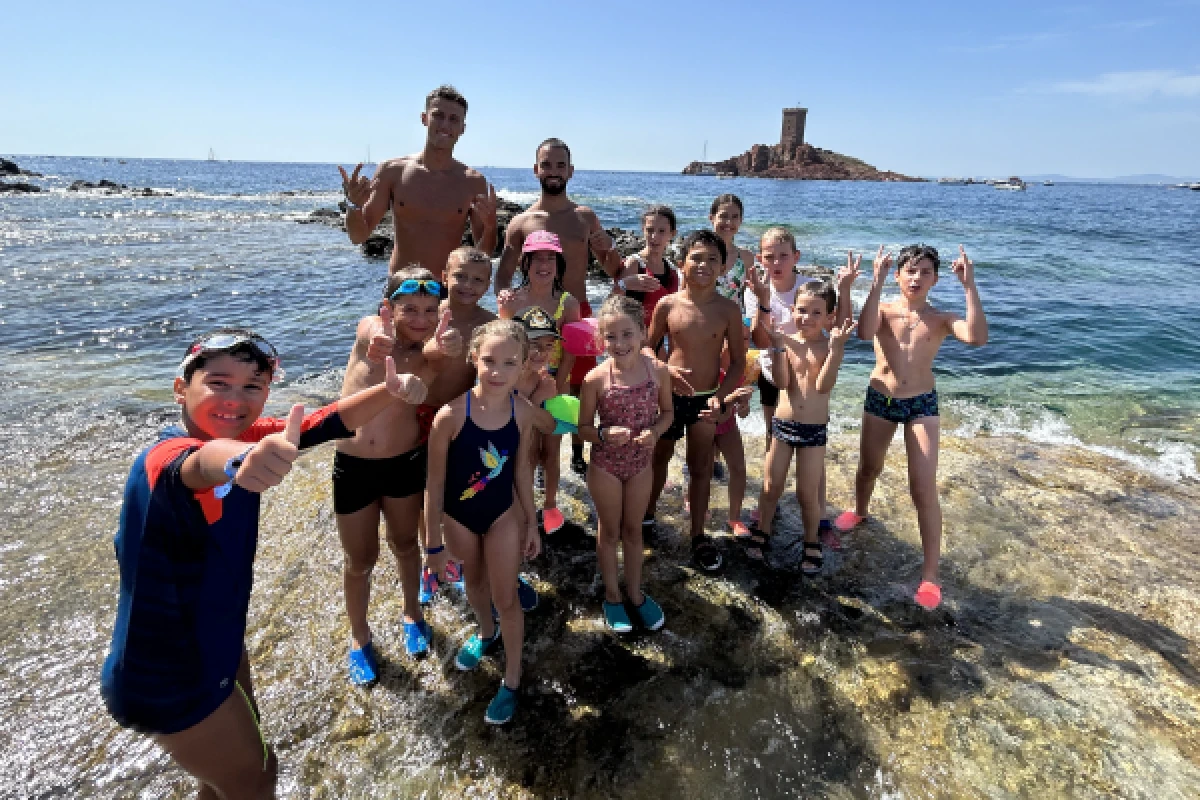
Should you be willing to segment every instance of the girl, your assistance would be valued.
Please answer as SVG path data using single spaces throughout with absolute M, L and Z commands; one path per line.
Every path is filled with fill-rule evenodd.
M 654 308 L 662 297 L 679 289 L 679 278 L 674 266 L 665 256 L 666 250 L 676 235 L 676 218 L 672 209 L 664 204 L 649 207 L 642 215 L 642 230 L 646 244 L 640 252 L 627 258 L 624 268 L 614 283 L 614 293 L 623 294 L 639 301 L 643 306 L 645 323 L 648 328 Z
M 599 334 L 609 359 L 589 372 L 581 389 L 579 425 L 580 436 L 593 444 L 587 482 L 599 519 L 597 558 L 605 586 L 604 619 L 609 629 L 620 634 L 632 630 L 618 581 L 617 542 L 622 544 L 628 596 L 646 629 L 659 630 L 665 621 L 661 607 L 640 589 L 643 558 L 642 522 L 652 491 L 651 455 L 654 445 L 674 420 L 670 375 L 665 365 L 640 352 L 647 336 L 642 303 L 632 298 L 613 294 L 603 304 L 597 316 Z M 593 424 L 598 410 L 600 426 Z
M 735 244 L 734 239 L 740 228 L 744 218 L 744 208 L 741 199 L 732 194 L 722 194 L 715 199 L 711 205 L 709 218 L 715 232 L 726 244 L 726 257 L 721 273 L 717 279 L 717 291 L 722 295 L 735 301 L 743 311 L 744 316 L 743 292 L 747 270 L 753 268 L 755 262 L 754 253 Z
M 485 722 L 503 725 L 514 716 L 520 682 L 524 621 L 517 594 L 518 571 L 522 558 L 534 558 L 542 548 L 535 521 L 530 454 L 535 410 L 514 391 L 528 356 L 529 340 L 520 324 L 510 320 L 497 320 L 478 327 L 472 334 L 467 353 L 479 376 L 476 386 L 437 412 L 429 440 L 425 503 L 427 526 L 427 553 L 439 554 L 446 545 L 462 560 L 468 601 L 476 615 L 480 630 L 461 647 L 454 662 L 460 670 L 472 670 L 503 635 L 506 642 L 506 667 L 502 685 L 486 710 Z M 499 630 L 492 615 L 493 604 L 499 615 Z
M 530 343 L 529 355 L 516 387 L 519 394 L 531 403 L 536 410 L 534 440 L 530 447 L 532 466 L 537 467 L 540 458 L 544 438 L 553 435 L 556 428 L 555 419 L 542 407 L 545 402 L 558 394 L 555 378 L 547 373 L 547 365 L 559 344 L 558 325 L 539 306 L 532 306 L 516 316 L 516 320 L 523 326 Z M 539 513 L 538 521 L 544 531 L 551 534 L 561 529 L 565 521 L 563 515 L 555 508 L 549 507 Z M 522 579 L 522 590 L 525 594 L 534 590 Z M 522 596 L 522 608 L 526 611 L 533 610 Z
M 511 319 L 530 307 L 538 306 L 557 323 L 559 335 L 564 325 L 581 319 L 579 301 L 563 288 L 562 281 L 567 267 L 558 236 L 547 231 L 536 231 L 525 238 L 520 265 L 522 283 L 519 289 L 501 291 L 497 298 L 500 319 Z M 562 435 L 543 436 L 537 462 L 543 467 L 545 499 L 542 517 L 549 525 L 547 533 L 556 532 L 563 523 L 563 517 L 556 506 L 560 472 L 559 454 Z M 560 342 L 556 340 L 546 368 L 555 379 L 558 394 L 569 393 L 569 380 L 575 357 L 565 351 Z

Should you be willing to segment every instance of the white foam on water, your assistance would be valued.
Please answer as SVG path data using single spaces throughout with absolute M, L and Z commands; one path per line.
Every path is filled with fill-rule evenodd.
M 1136 445 L 1154 451 L 1156 455 L 1138 453 L 1119 447 L 1086 443 L 1073 432 L 1066 417 L 1035 405 L 1026 408 L 1010 407 L 989 408 L 969 401 L 951 399 L 945 403 L 961 421 L 959 427 L 946 431 L 948 435 L 969 438 L 984 435 L 1016 437 L 1039 443 L 1077 447 L 1113 458 L 1154 476 L 1172 482 L 1200 479 L 1200 472 L 1197 468 L 1195 448 L 1187 443 L 1162 439 L 1141 440 L 1131 437 Z
M 531 204 L 540 198 L 540 193 L 531 191 L 520 191 L 504 188 L 497 188 L 497 195 L 503 199 L 513 203 Z

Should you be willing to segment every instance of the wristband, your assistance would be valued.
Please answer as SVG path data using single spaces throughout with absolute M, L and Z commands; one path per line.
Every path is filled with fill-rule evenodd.
M 445 549 L 445 544 L 432 548 L 426 548 L 426 556 L 434 555 L 442 553 Z
M 225 483 L 213 488 L 214 497 L 218 499 L 222 499 L 226 497 L 232 489 L 237 474 L 249 453 L 253 450 L 253 445 L 239 454 L 229 458 L 224 466 L 224 473 L 229 480 Z
M 769 307 L 765 307 L 760 304 L 759 309 L 761 312 L 769 314 L 772 313 L 772 309 Z

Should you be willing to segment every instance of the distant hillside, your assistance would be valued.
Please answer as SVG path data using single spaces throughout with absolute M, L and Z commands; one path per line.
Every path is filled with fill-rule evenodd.
M 692 162 L 683 170 L 683 174 L 696 175 L 709 174 L 807 180 L 906 181 L 921 181 L 925 179 L 888 171 L 882 171 L 858 159 L 804 143 L 788 147 L 781 145 L 756 145 L 740 156 L 716 162 Z

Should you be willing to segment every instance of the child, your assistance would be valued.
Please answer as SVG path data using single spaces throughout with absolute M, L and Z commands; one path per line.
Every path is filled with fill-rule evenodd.
M 747 273 L 745 300 L 747 314 L 755 321 L 751 333 L 756 345 L 765 349 L 771 345 L 769 331 L 772 324 L 786 335 L 794 335 L 797 330 L 791 312 L 799 286 L 818 279 L 799 276 L 794 269 L 800 258 L 793 233 L 786 228 L 774 227 L 764 232 L 760 242 L 760 260 L 767 273 L 765 282 L 755 269 Z M 772 439 L 772 419 L 780 392 L 773 381 L 771 353 L 764 351 L 760 357 L 761 372 L 758 383 L 766 430 L 765 451 L 770 451 Z M 853 304 L 850 291 L 858 272 L 861 257 L 848 252 L 846 266 L 837 273 L 837 315 L 832 324 L 836 329 L 853 317 Z M 831 524 L 823 518 L 826 501 L 826 485 L 823 462 L 820 486 L 821 530 L 823 534 L 832 534 Z M 759 524 L 758 510 L 751 515 L 754 524 Z
M 539 307 L 557 323 L 559 335 L 564 325 L 581 319 L 579 301 L 563 288 L 562 282 L 567 265 L 558 236 L 547 231 L 536 231 L 525 237 L 520 264 L 522 284 L 517 290 L 503 290 L 497 298 L 500 319 L 513 319 L 519 312 L 534 306 Z M 542 515 L 548 533 L 556 532 L 564 523 L 563 515 L 557 508 L 557 493 L 560 476 L 559 455 L 562 435 L 550 435 L 542 437 L 539 461 L 543 469 L 545 497 Z M 567 394 L 575 356 L 565 351 L 560 341 L 556 341 L 546 369 L 556 380 L 557 394 Z
M 378 664 L 367 619 L 371 574 L 379 556 L 379 518 L 386 519 L 386 540 L 396 559 L 404 599 L 403 626 L 406 652 L 413 657 L 427 653 L 432 633 L 417 602 L 422 565 L 418 544 L 418 520 L 423 498 L 427 435 L 415 407 L 398 403 L 363 427 L 353 438 L 339 441 L 333 462 L 332 493 L 339 535 L 344 554 L 343 584 L 345 605 L 351 633 L 348 666 L 350 681 L 356 685 L 367 685 L 377 680 Z M 439 313 L 441 285 L 429 270 L 409 266 L 389 276 L 378 314 L 361 318 L 344 377 L 343 397 L 384 381 L 383 359 L 391 356 L 402 371 L 415 374 L 428 384 L 435 378 L 435 368 L 463 351 L 459 332 L 449 327 L 450 310 Z M 427 362 L 423 350 L 427 340 L 441 351 L 443 360 Z
M 676 218 L 672 209 L 664 205 L 655 205 L 645 210 L 642 215 L 642 227 L 645 246 L 636 254 L 629 256 L 625 261 L 623 270 L 614 282 L 614 293 L 621 294 L 634 298 L 643 305 L 645 327 L 649 327 L 654 308 L 663 296 L 679 290 L 679 277 L 673 265 L 666 257 L 666 250 L 676 235 Z
M 856 510 L 843 512 L 833 523 L 839 530 L 850 530 L 865 519 L 876 480 L 882 471 L 886 453 L 898 425 L 903 425 L 911 496 L 916 507 L 924 557 L 921 582 L 913 599 L 929 611 L 941 603 L 941 589 L 937 582 L 942 520 L 936 481 L 939 434 L 939 409 L 932 364 L 944 339 L 950 335 L 969 345 L 983 346 L 988 340 L 988 326 L 975 282 L 974 267 L 962 247 L 951 268 L 963 286 L 966 303 L 966 318 L 935 309 L 926 298 L 938 279 L 939 257 L 936 249 L 921 244 L 902 248 L 895 266 L 901 297 L 885 304 L 879 299 L 893 258 L 880 247 L 874 263 L 873 283 L 859 318 L 859 338 L 874 341 L 876 364 L 865 399 L 860 446 L 860 460 L 855 480 Z
M 686 432 L 692 554 L 703 570 L 714 571 L 720 568 L 724 558 L 703 529 L 709 502 L 715 422 L 743 375 L 745 363 L 744 327 L 738 304 L 716 293 L 716 277 L 726 256 L 725 242 L 711 231 L 701 230 L 689 234 L 682 243 L 684 284 L 681 291 L 661 298 L 653 314 L 648 351 L 652 356 L 666 335 L 669 346 L 668 366 L 673 380 L 673 422 L 656 444 L 653 458 L 654 482 L 649 508 L 654 509 L 667 477 L 667 469 L 676 443 Z M 727 343 L 730 362 L 724 378 L 718 385 L 722 350 Z
M 641 579 L 643 557 L 642 522 L 652 491 L 651 449 L 672 423 L 673 413 L 670 374 L 663 364 L 641 352 L 646 338 L 644 309 L 637 299 L 612 294 L 603 304 L 597 316 L 599 334 L 609 359 L 590 371 L 583 382 L 580 399 L 579 431 L 585 440 L 593 443 L 587 483 L 598 515 L 597 559 L 605 585 L 604 620 L 610 631 L 626 633 L 633 629 L 624 605 L 618 578 L 617 543 L 621 541 L 628 595 L 646 629 L 657 630 L 664 624 L 664 614 L 656 602 L 642 592 Z M 599 427 L 593 424 L 597 410 L 600 418 Z
M 479 629 L 460 649 L 454 662 L 460 670 L 472 670 L 504 634 L 506 660 L 504 681 L 486 711 L 485 722 L 504 724 L 514 716 L 520 682 L 524 621 L 517 595 L 517 576 L 522 557 L 531 558 L 540 552 L 540 538 L 535 520 L 530 459 L 534 409 L 514 392 L 528 355 L 529 341 L 521 325 L 511 320 L 496 320 L 475 329 L 467 352 L 478 373 L 478 385 L 437 412 L 430 438 L 425 503 L 429 549 L 440 547 L 442 530 L 449 548 L 463 561 L 468 602 L 476 613 Z M 499 630 L 492 615 L 493 603 L 499 614 Z
M 534 468 L 540 463 L 544 437 L 554 435 L 556 428 L 555 419 L 542 407 L 546 400 L 556 396 L 558 392 L 555 378 L 548 373 L 547 366 L 559 343 L 558 325 L 540 306 L 532 306 L 517 314 L 516 319 L 523 326 L 530 343 L 529 355 L 517 384 L 517 392 L 535 408 L 535 430 L 531 435 L 535 438 L 530 448 Z M 565 522 L 561 512 L 556 509 L 547 509 L 538 513 L 538 522 L 544 532 L 553 533 L 561 529 Z M 533 610 L 522 600 L 523 611 Z
M 734 240 L 744 220 L 744 205 L 737 195 L 726 193 L 715 198 L 711 205 L 709 218 L 715 233 L 723 240 L 726 254 L 722 261 L 719 275 L 717 279 L 717 290 L 719 294 L 734 301 L 744 313 L 743 292 L 747 271 L 754 266 L 754 255 L 752 251 L 738 247 Z
M 744 542 L 751 557 L 761 559 L 769 544 L 776 506 L 785 486 L 793 452 L 796 457 L 796 491 L 800 503 L 804 533 L 801 571 L 808 576 L 817 575 L 823 564 L 823 550 L 818 536 L 823 507 L 820 491 L 823 480 L 830 393 L 836 381 L 846 342 L 855 326 L 852 320 L 845 320 L 826 338 L 826 329 L 833 326 L 837 297 L 833 286 L 823 282 L 805 282 L 796 291 L 791 317 L 796 333 L 789 336 L 772 323 L 770 327 L 772 373 L 783 396 L 779 412 L 772 420 L 772 441 L 767 455 L 764 485 L 759 501 L 760 524 Z
M 244 642 L 258 531 L 260 493 L 282 482 L 301 450 L 348 435 L 400 399 L 411 405 L 422 401 L 426 387 L 416 375 L 397 375 L 389 358 L 384 381 L 305 416 L 303 406 L 295 405 L 287 419 L 260 418 L 272 379 L 283 375 L 275 348 L 252 331 L 228 327 L 199 337 L 189 346 L 174 383 L 175 401 L 182 406 L 182 427 L 171 426 L 135 460 L 127 484 L 115 546 L 120 570 L 120 595 L 111 648 L 103 668 L 102 693 L 109 712 L 119 724 L 151 735 L 182 768 L 201 782 L 200 796 L 273 796 L 278 761 L 262 737 Z

